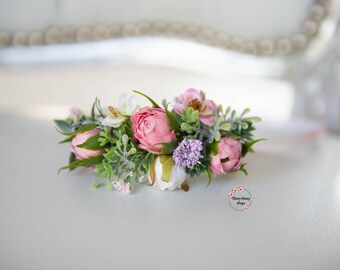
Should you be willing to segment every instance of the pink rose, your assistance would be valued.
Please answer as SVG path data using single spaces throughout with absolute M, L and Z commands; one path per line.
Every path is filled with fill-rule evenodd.
M 212 159 L 210 163 L 210 167 L 213 174 L 215 176 L 218 174 L 222 174 L 239 169 L 241 165 L 241 159 L 242 155 L 241 154 L 242 146 L 240 141 L 226 137 L 222 137 L 218 145 L 218 155 L 212 155 Z
M 144 107 L 137 112 L 131 116 L 132 126 L 132 130 L 139 147 L 148 151 L 155 154 L 160 154 L 163 146 L 162 143 L 167 143 L 172 141 L 174 137 L 174 131 L 170 130 L 167 119 L 165 109 L 156 108 Z
M 199 118 L 201 122 L 209 126 L 214 125 L 215 121 L 215 112 L 218 108 L 212 100 L 206 99 L 203 91 L 197 91 L 196 89 L 190 88 L 184 93 L 179 97 L 175 99 L 174 109 L 178 114 L 182 115 L 182 111 L 186 108 L 191 107 L 195 110 L 199 110 Z
M 77 134 L 72 140 L 71 145 L 70 151 L 74 153 L 77 159 L 85 159 L 90 157 L 94 157 L 100 155 L 104 153 L 104 150 L 89 150 L 84 148 L 80 148 L 76 145 L 80 145 L 86 142 L 87 139 L 94 136 L 98 134 L 101 130 L 97 128 L 92 130 Z

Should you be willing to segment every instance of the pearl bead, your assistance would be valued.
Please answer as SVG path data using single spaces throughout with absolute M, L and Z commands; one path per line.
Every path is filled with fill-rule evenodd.
M 263 55 L 268 55 L 272 53 L 274 49 L 274 45 L 273 41 L 269 40 L 270 39 L 266 39 L 259 42 L 259 49 L 260 53 L 265 54 Z
M 79 28 L 76 34 L 76 37 L 77 41 L 82 42 L 90 41 L 92 37 L 92 32 L 90 28 L 88 27 L 81 27 L 83 28 Z
M 183 32 L 183 26 L 181 24 L 177 23 L 173 23 L 168 26 L 167 33 L 168 34 L 172 36 L 178 36 L 182 34 Z
M 74 41 L 75 40 L 76 30 L 75 28 L 70 26 L 62 27 L 59 34 L 60 40 L 62 43 L 69 43 Z
M 277 48 L 279 52 L 285 54 L 290 52 L 292 47 L 290 40 L 286 39 L 282 39 L 278 40 L 277 44 Z
M 200 31 L 200 29 L 196 26 L 190 25 L 192 26 L 189 26 L 185 27 L 184 32 L 185 36 L 189 37 L 190 38 L 196 38 L 198 35 Z
M 322 18 L 325 14 L 325 9 L 320 5 L 314 5 L 311 9 L 312 17 L 316 20 L 321 20 Z
M 120 37 L 122 34 L 122 28 L 120 26 L 116 25 L 113 25 L 109 27 L 106 30 L 106 37 L 109 38 L 113 38 Z
M 58 43 L 59 39 L 59 29 L 54 27 L 55 28 L 51 28 L 46 31 L 44 35 L 44 39 L 46 44 L 53 44 Z
M 221 47 L 226 48 L 228 45 L 230 39 L 228 35 L 221 33 L 220 33 L 216 35 L 216 45 Z
M 146 22 L 141 22 L 136 25 L 136 31 L 137 35 L 145 35 L 149 34 L 151 30 L 151 26 L 150 23 Z
M 317 24 L 313 21 L 306 21 L 303 26 L 305 34 L 310 35 L 308 36 L 312 36 L 316 33 L 317 29 Z
M 305 35 L 301 34 L 297 34 L 292 37 L 292 43 L 293 47 L 300 49 L 305 47 L 306 45 L 307 39 Z
M 203 42 L 207 43 L 211 43 L 214 37 L 215 33 L 210 29 L 204 29 L 198 34 L 197 39 L 197 40 Z
M 242 51 L 248 54 L 255 55 L 257 52 L 257 48 L 256 43 L 252 42 L 249 42 L 247 43 L 243 46 Z
M 15 46 L 22 46 L 27 45 L 27 33 L 23 32 L 19 32 L 17 33 L 13 36 L 12 43 Z
M 0 47 L 5 47 L 9 45 L 10 39 L 11 38 L 10 33 L 6 32 L 0 32 Z
M 102 25 L 98 25 L 93 28 L 93 39 L 96 40 L 102 40 L 107 38 L 106 33 L 106 26 Z
M 42 33 L 38 32 L 33 32 L 33 33 L 29 35 L 28 42 L 29 45 L 33 46 L 38 45 L 42 45 L 43 43 L 44 42 Z
M 161 21 L 159 21 L 155 22 L 152 26 L 152 30 L 150 31 L 154 34 L 163 34 L 165 33 L 168 26 L 169 25 L 165 22 Z
M 123 27 L 123 32 L 122 32 L 124 37 L 128 37 L 132 36 L 136 34 L 136 28 L 134 24 L 128 24 Z
M 241 50 L 242 47 L 244 42 L 243 41 L 241 38 L 233 38 L 230 43 L 229 48 L 233 50 Z

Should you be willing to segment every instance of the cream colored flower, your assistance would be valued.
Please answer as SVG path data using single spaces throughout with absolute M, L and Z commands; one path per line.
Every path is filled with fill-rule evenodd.
M 139 107 L 137 104 L 137 100 L 134 96 L 130 96 L 125 93 L 120 96 L 118 108 L 112 107 L 111 105 L 108 109 L 108 113 L 105 119 L 102 120 L 101 124 L 104 126 L 110 126 L 115 128 L 119 127 L 122 123 L 126 121 L 128 117 L 137 111 Z
M 158 156 L 154 167 L 155 179 L 155 180 L 152 186 L 157 189 L 163 191 L 172 191 L 178 188 L 181 188 L 181 186 L 184 182 L 186 180 L 187 176 L 184 169 L 174 164 L 171 168 L 171 173 L 169 181 L 164 181 L 162 175 L 163 177 L 164 169 L 163 165 L 161 162 L 161 158 L 159 157 Z M 152 182 L 151 177 L 149 173 L 148 177 L 151 184 Z

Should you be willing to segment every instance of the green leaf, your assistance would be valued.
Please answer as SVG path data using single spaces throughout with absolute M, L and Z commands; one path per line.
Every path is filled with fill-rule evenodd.
M 92 157 L 85 159 L 80 160 L 76 160 L 71 163 L 67 166 L 60 168 L 58 172 L 59 173 L 63 170 L 72 170 L 78 167 L 90 167 L 94 165 L 101 163 L 104 157 L 101 154 L 100 156 Z
M 108 190 L 112 190 L 113 188 L 113 186 L 111 182 L 109 181 L 111 180 L 107 180 L 106 185 L 106 189 Z
M 228 131 L 231 129 L 231 124 L 230 123 L 226 123 L 222 125 L 218 128 L 221 130 Z
M 100 180 L 96 179 L 98 180 L 95 180 L 93 183 L 92 181 L 91 188 L 95 190 L 99 188 L 101 185 Z
M 154 108 L 160 108 L 160 106 L 151 98 L 145 94 L 136 90 L 134 90 L 132 91 L 148 99 L 151 103 Z
M 97 97 L 96 97 L 91 109 L 91 117 L 92 121 L 95 121 L 95 109 L 97 101 Z
M 74 137 L 75 136 L 70 136 L 72 137 L 69 137 L 65 139 L 64 140 L 59 142 L 59 144 L 68 143 L 66 142 L 71 142 Z
M 216 132 L 215 136 L 214 137 L 215 140 L 218 141 L 220 140 L 221 136 L 220 132 Z
M 261 122 L 261 118 L 256 116 L 252 117 L 246 119 L 249 120 L 253 122 Z
M 246 114 L 250 112 L 250 110 L 251 109 L 248 108 L 244 109 L 240 117 L 242 117 Z
M 56 125 L 58 129 L 59 130 L 64 133 L 72 133 L 72 126 L 67 121 L 63 120 L 54 120 L 54 122 Z
M 242 164 L 239 170 L 243 172 L 246 176 L 248 175 L 248 171 L 245 169 L 246 163 L 244 164 Z
M 242 146 L 242 157 L 246 156 L 248 152 L 253 152 L 252 146 L 256 143 L 260 142 L 261 141 L 268 140 L 261 138 L 263 139 L 252 140 L 248 142 L 243 143 Z
M 217 155 L 218 153 L 218 142 L 214 140 L 213 142 L 207 145 L 207 152 L 208 154 L 213 153 L 211 154 Z
M 231 108 L 232 107 L 228 106 L 225 112 L 225 115 L 228 115 L 231 110 Z
M 168 143 L 163 143 L 163 146 L 161 152 L 164 155 L 169 155 L 173 153 L 173 152 L 176 148 L 178 144 L 177 141 L 172 141 Z
M 66 136 L 71 136 L 71 137 L 83 132 L 89 131 L 94 129 L 98 126 L 95 124 L 87 124 L 80 126 L 77 130 L 71 133 L 66 133 L 61 131 L 56 128 L 57 131 Z
M 76 161 L 76 157 L 74 153 L 72 151 L 69 158 L 69 164 L 74 163 L 72 162 Z
M 91 137 L 86 140 L 83 144 L 77 145 L 77 147 L 82 148 L 89 149 L 87 150 L 92 150 L 97 151 L 95 150 L 100 150 L 104 149 L 104 146 L 101 146 L 99 141 L 97 140 L 101 137 L 98 133 L 97 135 Z
M 195 130 L 196 132 L 196 128 L 192 126 L 187 123 L 182 123 L 180 127 L 181 127 L 181 130 L 186 132 L 190 134 L 194 132 Z
M 248 128 L 248 124 L 246 122 L 242 122 L 241 125 L 242 129 L 247 129 Z
M 206 170 L 206 172 L 208 176 L 208 183 L 206 187 L 207 187 L 211 184 L 212 180 L 212 176 L 211 169 L 208 167 Z
M 182 110 L 182 119 L 186 122 L 190 124 L 197 123 L 199 120 L 199 111 L 195 110 L 191 107 L 190 107 Z
M 180 129 L 180 123 L 176 118 L 174 115 L 175 112 L 173 111 L 171 112 L 167 110 L 167 107 L 166 109 L 166 114 L 168 122 L 170 129 L 176 131 L 174 132 L 178 132 Z

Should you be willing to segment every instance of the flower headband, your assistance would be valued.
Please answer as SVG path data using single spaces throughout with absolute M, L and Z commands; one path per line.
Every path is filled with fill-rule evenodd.
M 148 96 L 138 91 L 133 91 L 143 96 L 149 100 L 152 106 L 139 108 L 136 97 L 124 95 L 121 96 L 117 107 L 109 106 L 106 114 L 103 111 L 97 98 L 93 104 L 90 116 L 86 116 L 78 109 L 71 109 L 71 116 L 64 120 L 54 120 L 57 130 L 68 138 L 59 143 L 71 143 L 69 164 L 59 170 L 72 170 L 78 167 L 92 167 L 101 178 L 106 179 L 106 188 L 115 189 L 125 193 L 130 193 L 132 189 L 131 183 L 133 179 L 140 183 L 147 183 L 160 190 L 173 190 L 179 188 L 188 191 L 189 185 L 187 180 L 188 176 L 194 177 L 206 173 L 210 184 L 213 176 L 239 171 L 247 172 L 241 159 L 249 152 L 253 151 L 252 146 L 261 139 L 257 140 L 253 139 L 254 123 L 260 121 L 260 117 L 247 117 L 249 109 L 245 109 L 240 116 L 236 116 L 236 111 L 229 108 L 223 110 L 221 105 L 217 106 L 212 100 L 206 99 L 204 92 L 191 88 L 175 99 L 172 104 L 163 99 L 162 107 Z M 98 188 L 103 180 L 97 180 L 92 184 L 93 188 Z

